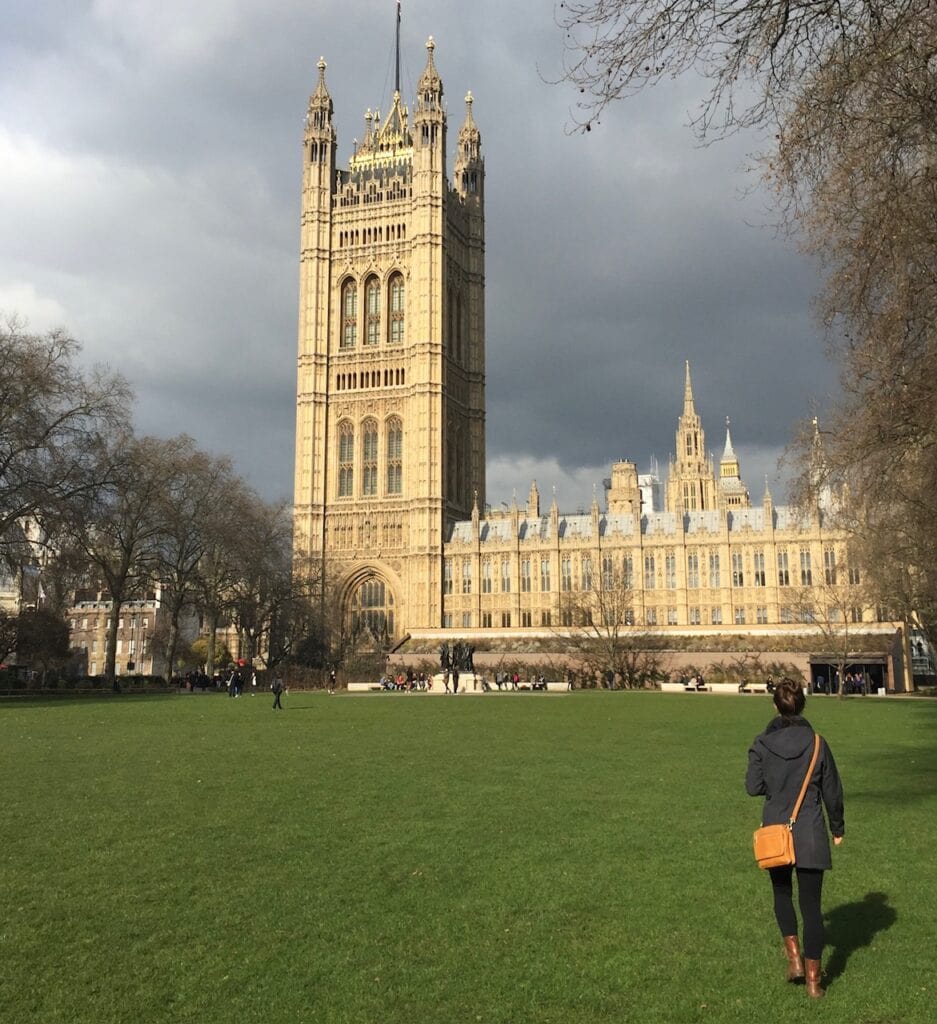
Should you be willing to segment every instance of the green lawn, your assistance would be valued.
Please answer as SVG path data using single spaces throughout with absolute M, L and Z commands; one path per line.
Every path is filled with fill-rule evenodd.
M 733 1021 L 786 1024 L 819 1019 L 847 1024 L 931 1024 L 935 1014 L 937 781 L 937 702 L 815 699 L 806 713 L 832 744 L 846 785 L 847 838 L 825 883 L 831 983 L 825 1002 L 811 1005 L 801 989 L 786 985 L 767 878 L 751 862 L 750 833 L 759 822 L 759 802 L 744 795 L 746 747 L 771 716 L 767 698 L 614 693 L 447 696 L 287 694 L 283 713 L 273 713 L 267 695 L 231 700 L 215 694 L 0 704 L 0 859 L 0 1020 L 7 1022 L 121 1022 L 425 1024 Z

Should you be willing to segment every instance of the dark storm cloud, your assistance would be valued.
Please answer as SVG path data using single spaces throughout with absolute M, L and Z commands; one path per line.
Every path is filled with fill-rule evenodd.
M 14 0 L 0 45 L 0 213 L 12 231 L 0 261 L 0 307 L 20 308 L 38 328 L 63 321 L 85 341 L 88 360 L 103 360 L 125 373 L 136 387 L 139 429 L 163 434 L 185 431 L 210 450 L 229 454 L 257 487 L 272 498 L 288 496 L 292 486 L 301 123 L 321 53 L 336 109 L 339 163 L 346 165 L 366 107 L 388 109 L 393 85 L 394 1 L 304 4 L 294 0 L 205 0 L 196 7 L 178 0 L 37 5 Z M 758 495 L 794 423 L 831 386 L 809 306 L 816 273 L 770 229 L 754 179 L 742 169 L 757 140 L 737 139 L 698 149 L 686 123 L 700 96 L 693 82 L 671 83 L 610 110 L 599 128 L 586 136 L 566 134 L 571 91 L 548 83 L 561 66 L 562 40 L 549 4 L 444 5 L 406 0 L 404 9 L 402 87 L 408 104 L 425 61 L 425 38 L 433 33 L 448 103 L 450 155 L 471 88 L 486 159 L 489 498 L 497 504 L 516 487 L 522 499 L 534 474 L 546 496 L 554 483 L 562 505 L 585 504 L 613 458 L 667 459 L 682 402 L 684 360 L 689 359 L 708 446 L 721 453 L 726 414 L 752 495 Z

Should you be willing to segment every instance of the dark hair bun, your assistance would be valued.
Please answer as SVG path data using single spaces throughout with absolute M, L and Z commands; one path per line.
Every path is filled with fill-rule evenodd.
M 776 686 L 773 697 L 776 708 L 781 715 L 787 717 L 797 716 L 801 714 L 805 705 L 805 698 L 801 684 L 786 676 Z

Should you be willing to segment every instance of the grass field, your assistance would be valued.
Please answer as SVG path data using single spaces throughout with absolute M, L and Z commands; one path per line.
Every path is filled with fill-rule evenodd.
M 0 704 L 0 859 L 0 1020 L 7 1022 L 183 1022 L 375 1024 L 583 1024 L 597 1022 L 840 1022 L 848 1024 L 930 1024 L 934 1019 L 937 901 L 933 865 L 937 832 L 937 702 L 815 699 L 806 712 L 834 749 L 845 782 L 847 837 L 826 880 L 830 990 L 820 1005 L 786 983 L 767 879 L 750 860 L 750 832 L 759 822 L 759 802 L 744 795 L 746 748 L 771 715 L 767 698 L 594 693 L 469 697 L 288 695 L 279 714 L 265 697 L 182 696 Z

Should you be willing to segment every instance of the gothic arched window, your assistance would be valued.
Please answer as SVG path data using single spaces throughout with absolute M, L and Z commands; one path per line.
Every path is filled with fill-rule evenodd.
M 380 295 L 380 285 L 378 279 L 372 276 L 368 280 L 365 286 L 366 318 L 366 324 L 365 345 L 377 345 L 380 338 L 380 322 L 381 318 Z
M 378 429 L 376 420 L 368 419 L 362 424 L 362 495 L 377 495 L 378 467 Z
M 395 417 L 387 421 L 386 428 L 386 451 L 387 495 L 402 494 L 402 423 L 400 419 Z
M 391 278 L 389 284 L 389 299 L 390 329 L 389 344 L 394 345 L 403 345 L 405 337 L 405 289 L 403 276 L 397 272 Z
M 349 497 L 353 495 L 354 430 L 352 424 L 344 420 L 339 426 L 339 456 L 338 491 L 339 497 Z
M 394 598 L 382 580 L 376 577 L 371 577 L 360 584 L 351 596 L 350 607 L 352 632 L 356 634 L 366 630 L 378 639 L 390 637 L 394 635 Z
M 357 284 L 352 280 L 347 280 L 343 286 L 341 306 L 342 310 L 342 322 L 340 347 L 344 349 L 354 348 L 357 338 Z

